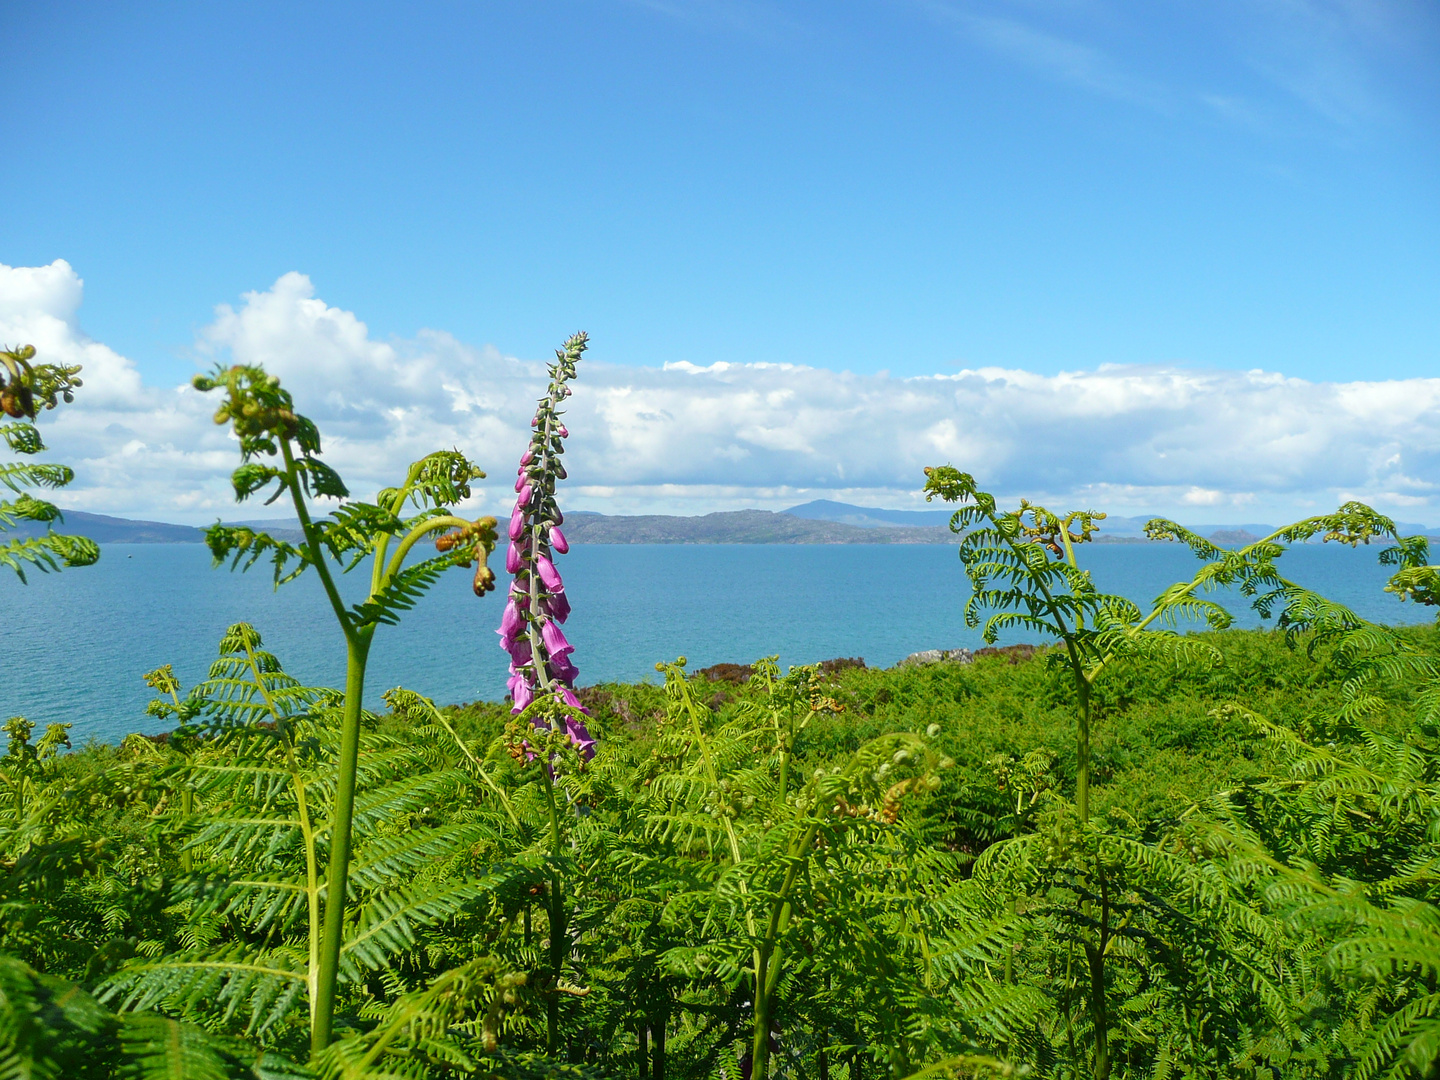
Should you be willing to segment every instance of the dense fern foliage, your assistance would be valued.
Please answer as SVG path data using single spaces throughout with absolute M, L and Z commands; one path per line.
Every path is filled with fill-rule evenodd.
M 1410 662 L 1358 722 L 1344 716 L 1355 660 L 1337 641 L 1306 648 L 1317 632 L 1208 632 L 1196 640 L 1219 657 L 1202 668 L 1117 665 L 1096 696 L 1092 826 L 1074 813 L 1073 695 L 1041 649 L 913 668 L 780 671 L 763 661 L 740 683 L 669 665 L 652 685 L 590 687 L 583 695 L 601 751 L 588 763 L 557 739 L 551 773 L 561 812 L 550 814 L 541 764 L 520 747 L 537 739 L 500 705 L 443 710 L 407 691 L 388 694 L 389 712 L 365 716 L 337 1042 L 306 1064 L 308 1014 L 338 724 L 337 694 L 296 684 L 248 625 L 222 640 L 210 678 L 186 692 L 156 673 L 160 711 L 180 722 L 170 737 L 61 753 L 63 729 L 40 740 L 15 723 L 4 764 L 5 938 L 15 1054 L 42 1024 L 51 1056 L 81 1047 L 95 1076 L 137 1069 L 135 1023 L 171 1024 L 169 1045 L 210 1064 L 167 1075 L 429 1076 L 583 1074 L 735 1078 L 755 1069 L 755 1000 L 763 992 L 768 1067 L 798 1076 L 905 1077 L 938 1063 L 961 1072 L 1024 1065 L 1039 1075 L 1086 1075 L 1093 1067 L 1084 944 L 1096 925 L 1085 905 L 1108 905 L 1107 992 L 1111 1070 L 1127 1075 L 1265 1070 L 1287 1076 L 1368 1075 L 1432 1063 L 1440 920 L 1432 913 L 1438 788 L 1423 663 L 1440 649 L 1434 630 L 1395 634 Z M 567 899 L 560 965 L 551 964 L 549 887 L 561 875 Z M 548 1002 L 559 1002 L 561 1046 L 546 1056 Z M 1104 895 L 1075 866 L 1091 859 L 1104 867 Z M 84 1005 L 83 1021 L 45 1003 L 59 994 Z

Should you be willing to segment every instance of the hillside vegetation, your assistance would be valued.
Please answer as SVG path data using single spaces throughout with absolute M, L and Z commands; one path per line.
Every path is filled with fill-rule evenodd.
M 882 670 L 804 670 L 784 679 L 767 663 L 743 682 L 668 669 L 668 683 L 589 687 L 582 694 L 601 753 L 561 782 L 572 810 L 559 858 L 548 848 L 548 811 L 506 704 L 439 711 L 412 695 L 392 693 L 393 712 L 365 718 L 366 807 L 356 843 L 360 910 L 349 931 L 340 1045 L 357 1058 L 388 1030 L 401 1058 L 425 1058 L 427 1075 L 469 1075 L 443 1059 L 496 1047 L 487 1069 L 523 1073 L 546 1047 L 545 996 L 560 994 L 558 1059 L 612 1075 L 703 1077 L 737 1069 L 748 1016 L 742 953 L 746 904 L 724 881 L 783 865 L 798 823 L 775 812 L 781 766 L 793 802 L 879 742 L 892 748 L 834 795 L 784 934 L 796 954 L 772 1019 L 783 1068 L 797 1075 L 905 1076 L 924 1061 L 977 1052 L 1055 1072 L 1071 1055 L 1073 998 L 1083 993 L 1069 921 L 1082 917 L 1057 865 L 1032 867 L 1027 889 L 985 857 L 1020 836 L 1074 846 L 1086 837 L 1073 815 L 1073 701 L 1046 654 Z M 1396 947 L 1427 931 L 1393 912 L 1395 897 L 1431 898 L 1434 731 L 1412 709 L 1418 683 L 1395 684 L 1363 727 L 1336 719 L 1347 672 L 1327 648 L 1313 656 L 1275 632 L 1228 631 L 1201 636 L 1223 659 L 1203 672 L 1130 666 L 1105 683 L 1094 733 L 1095 834 L 1178 861 L 1114 869 L 1131 933 L 1115 953 L 1113 1054 L 1120 1072 L 1152 1071 L 1159 1054 L 1222 1072 L 1247 1061 L 1296 1076 L 1338 1075 L 1364 1059 L 1379 1007 L 1412 1000 L 1427 984 L 1390 984 L 1340 947 L 1349 935 L 1392 932 Z M 305 846 L 296 794 L 328 787 L 326 694 L 291 685 L 251 631 L 237 627 L 204 697 L 217 703 L 264 684 L 281 707 L 253 725 L 55 754 L 63 731 L 36 742 L 14 721 L 3 773 L 9 883 L 3 948 L 31 968 L 88 988 L 114 1006 L 160 1008 L 288 1060 L 304 1060 Z M 548 875 L 559 869 L 570 906 L 563 972 L 544 982 Z M 431 1016 L 450 1051 L 415 1043 L 418 1016 Z M 1403 635 L 1425 657 L 1440 649 L 1440 634 L 1421 628 Z M 742 858 L 732 865 L 721 825 L 735 827 Z M 229 1051 L 251 1069 L 256 1050 Z

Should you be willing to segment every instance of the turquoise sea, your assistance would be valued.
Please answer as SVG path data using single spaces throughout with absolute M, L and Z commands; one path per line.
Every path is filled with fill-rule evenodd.
M 778 654 L 783 665 L 858 655 L 872 666 L 890 666 L 914 650 L 979 646 L 979 632 L 966 630 L 961 612 L 969 591 L 953 546 L 885 545 L 578 545 L 560 561 L 574 611 L 566 628 L 583 683 L 654 678 L 654 662 L 686 655 L 693 668 Z M 213 569 L 203 545 L 108 545 L 95 567 L 0 584 L 4 666 L 0 671 L 0 717 L 21 714 L 40 724 L 69 721 L 76 745 L 91 737 L 113 741 L 131 731 L 160 731 L 164 725 L 146 716 L 143 672 L 170 662 L 187 687 L 203 677 L 224 627 L 241 619 L 253 623 L 290 672 L 307 683 L 339 685 L 343 677 L 343 645 L 316 578 L 308 575 L 275 593 L 263 568 L 242 574 Z M 382 627 L 376 637 L 366 692 L 373 704 L 385 689 L 401 684 L 446 703 L 503 698 L 506 658 L 495 642 L 504 591 L 477 601 L 469 587 L 470 572 L 456 569 L 397 627 Z M 1388 573 L 1376 563 L 1377 550 L 1311 545 L 1292 549 L 1283 560 L 1287 575 L 1375 619 L 1390 622 L 1420 621 L 1425 613 L 1380 591 Z M 1091 547 L 1083 555 L 1099 586 L 1146 603 L 1168 584 L 1191 576 L 1197 563 L 1177 545 L 1117 544 Z M 1241 597 L 1227 597 L 1240 625 L 1260 625 Z

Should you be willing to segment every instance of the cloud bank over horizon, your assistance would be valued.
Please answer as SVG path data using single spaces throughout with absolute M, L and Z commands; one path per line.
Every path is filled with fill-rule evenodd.
M 1160 513 L 1209 522 L 1280 520 L 1358 498 L 1406 520 L 1439 519 L 1440 378 L 1316 383 L 1269 372 L 1196 371 L 1172 366 L 1110 366 L 1049 376 L 994 367 L 902 379 L 785 364 L 671 362 L 658 369 L 592 361 L 584 362 L 570 407 L 569 508 L 616 513 L 697 513 L 754 506 L 776 509 L 817 498 L 918 509 L 925 465 L 948 463 L 967 470 L 997 494 L 1131 515 Z M 192 346 L 198 362 L 262 363 L 282 380 L 325 436 L 325 456 L 361 499 L 395 481 L 409 461 L 439 446 L 458 446 L 490 472 L 472 505 L 492 512 L 508 509 L 510 482 L 545 375 L 543 362 L 519 359 L 427 329 L 408 339 L 376 340 L 358 315 L 325 304 L 306 275 L 291 272 L 233 306 L 221 303 Z M 77 402 L 42 418 L 51 457 L 74 467 L 77 481 L 58 500 L 67 507 L 119 516 L 195 523 L 283 515 L 283 508 L 235 504 L 227 479 L 238 460 L 231 436 L 211 421 L 217 402 L 187 386 L 146 386 L 135 363 L 80 330 L 83 280 L 59 259 L 47 267 L 0 267 L 0 344 L 35 344 L 41 360 L 84 364 Z

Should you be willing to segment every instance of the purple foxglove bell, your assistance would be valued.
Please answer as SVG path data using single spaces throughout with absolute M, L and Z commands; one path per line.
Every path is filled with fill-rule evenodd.
M 554 526 L 549 531 L 549 540 L 551 545 L 556 552 L 560 554 L 566 554 L 569 550 L 569 545 L 563 533 L 558 526 Z
M 517 509 L 523 507 L 528 506 L 533 492 L 533 487 L 527 480 L 522 486 L 518 488 L 517 503 L 516 502 Z
M 568 438 L 569 433 L 567 428 L 563 425 L 559 425 L 557 431 L 561 438 Z
M 565 720 L 566 733 L 570 740 L 576 747 L 578 752 L 586 761 L 594 758 L 596 741 L 590 734 L 584 723 L 572 716 L 566 715 Z
M 512 512 L 508 532 L 509 540 L 518 541 L 524 533 L 526 512 L 523 506 L 518 504 Z
M 533 450 L 527 450 L 520 460 L 520 467 L 522 470 L 536 459 Z
M 531 646 L 527 638 L 521 638 L 514 640 L 504 648 L 510 656 L 513 665 L 518 668 L 531 663 L 532 659 Z
M 499 630 L 500 635 L 504 638 L 514 639 L 523 632 L 525 625 L 525 620 L 512 597 L 507 603 L 504 610 Z
M 518 472 L 514 487 L 514 491 L 518 494 L 527 481 L 525 471 L 522 467 Z
M 557 622 L 564 623 L 570 612 L 570 606 L 566 593 L 560 592 L 547 597 L 543 602 L 543 610 Z
M 533 702 L 535 696 L 534 691 L 528 682 L 522 679 L 512 690 L 513 703 L 512 712 L 521 712 Z
M 563 581 L 558 571 L 549 557 L 541 553 L 536 560 L 536 564 L 541 581 L 548 590 L 553 593 L 563 592 Z
M 564 519 L 563 515 L 557 506 L 552 508 L 552 521 L 553 525 L 562 525 Z
M 567 640 L 557 623 L 548 620 L 543 623 L 541 630 L 542 643 L 550 657 L 556 657 L 573 651 L 573 647 Z
M 579 670 L 572 664 L 570 654 L 564 654 L 553 657 L 548 661 L 547 666 L 553 679 L 567 685 L 573 685 L 579 674 Z
M 524 563 L 523 555 L 520 548 L 516 543 L 512 541 L 507 548 L 506 561 L 506 572 L 513 575 L 520 571 Z

